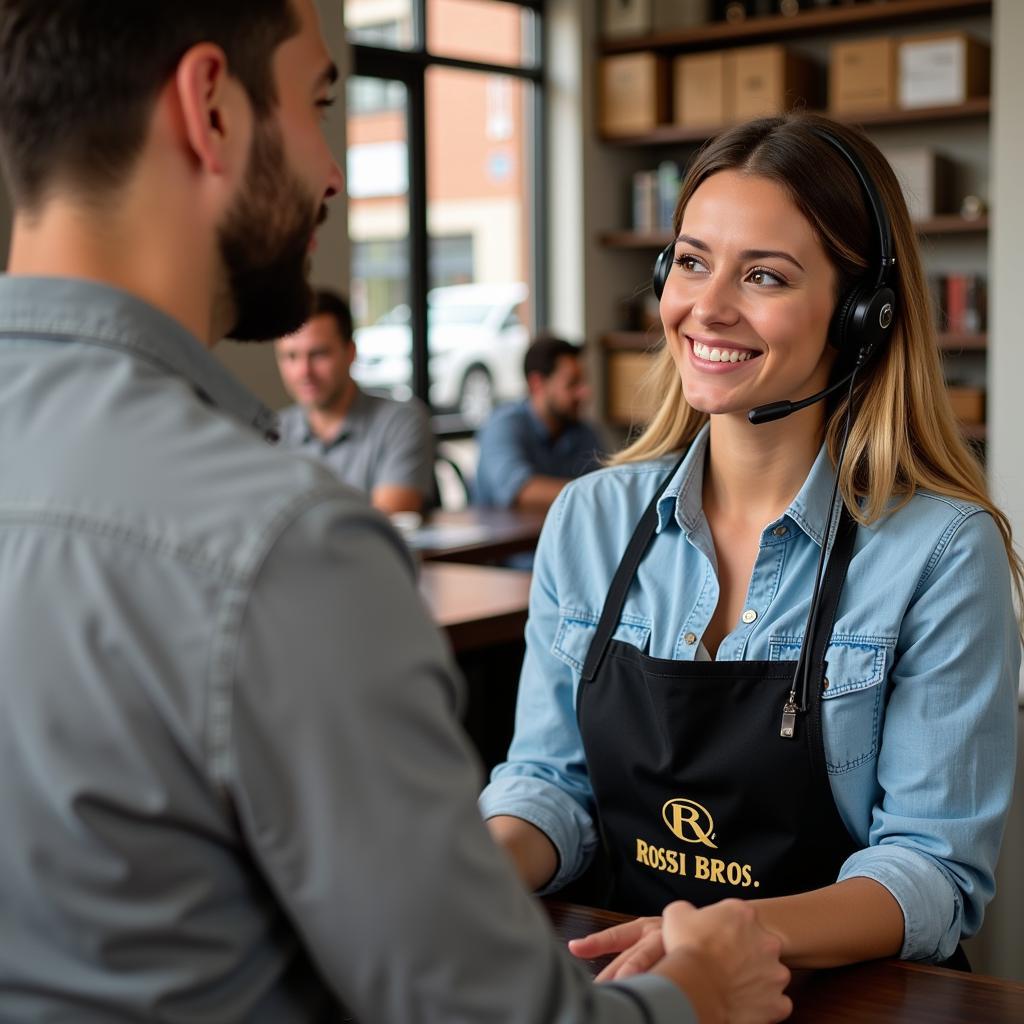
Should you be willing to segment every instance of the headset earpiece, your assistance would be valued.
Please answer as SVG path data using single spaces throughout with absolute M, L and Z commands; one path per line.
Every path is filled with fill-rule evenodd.
M 673 239 L 659 254 L 654 265 L 652 285 L 655 296 L 660 302 L 674 259 L 675 243 Z
M 814 133 L 840 153 L 859 180 L 874 228 L 878 262 L 838 302 L 829 330 L 829 342 L 839 350 L 838 370 L 841 374 L 845 368 L 864 364 L 887 343 L 895 317 L 896 296 L 891 284 L 895 259 L 892 253 L 891 225 L 883 202 L 870 175 L 857 154 L 841 139 L 822 127 L 817 127 Z

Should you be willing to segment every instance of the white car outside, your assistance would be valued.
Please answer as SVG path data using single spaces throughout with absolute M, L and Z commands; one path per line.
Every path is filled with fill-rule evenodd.
M 431 405 L 437 410 L 458 410 L 468 424 L 479 425 L 499 402 L 521 397 L 525 392 L 522 364 L 530 336 L 517 311 L 530 292 L 524 283 L 457 285 L 432 289 L 428 294 L 428 329 L 430 392 Z M 351 374 L 364 390 L 406 400 L 411 394 L 411 332 L 408 305 L 397 306 L 372 325 L 355 330 L 356 357 Z

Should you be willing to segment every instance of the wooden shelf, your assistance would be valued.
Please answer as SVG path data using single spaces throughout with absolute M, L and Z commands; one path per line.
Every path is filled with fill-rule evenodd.
M 974 218 L 965 218 L 954 214 L 952 215 L 942 215 L 915 223 L 919 235 L 967 234 L 987 232 L 989 227 L 989 218 L 987 214 Z
M 919 235 L 932 236 L 950 234 L 986 233 L 989 227 L 989 217 L 985 215 L 970 219 L 954 215 L 943 215 L 916 222 L 915 226 Z M 611 231 L 599 233 L 598 238 L 599 245 L 605 248 L 644 250 L 660 250 L 667 245 L 671 237 L 668 232 L 645 233 L 629 231 Z
M 987 350 L 988 336 L 984 333 L 976 333 L 972 334 L 962 333 L 943 333 L 938 335 L 937 342 L 940 350 L 947 353 L 952 353 L 972 351 L 983 351 Z
M 945 17 L 949 18 L 991 13 L 992 0 L 901 0 L 888 4 L 869 4 L 816 11 L 808 10 L 791 17 L 772 15 L 747 19 L 739 23 L 715 22 L 689 30 L 602 41 L 601 52 L 609 54 L 646 50 L 673 52 L 687 52 L 729 46 L 741 45 L 827 32 L 905 24 Z
M 663 341 L 663 335 L 660 325 L 656 328 L 652 327 L 649 331 L 614 331 L 606 333 L 601 339 L 601 345 L 607 351 L 652 351 L 660 347 Z
M 956 105 L 842 114 L 819 111 L 834 120 L 847 124 L 869 126 L 902 126 L 926 122 L 975 118 L 989 116 L 991 109 L 991 97 L 978 97 Z M 601 141 L 607 144 L 626 146 L 641 146 L 702 143 L 731 126 L 727 125 L 694 128 L 667 123 L 641 135 L 619 136 L 600 135 Z

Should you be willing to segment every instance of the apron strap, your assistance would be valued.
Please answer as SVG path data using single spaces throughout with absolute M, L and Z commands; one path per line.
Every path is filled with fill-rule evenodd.
M 597 673 L 622 612 L 633 579 L 657 526 L 657 506 L 667 486 L 679 469 L 688 452 L 684 451 L 682 455 L 665 476 L 638 523 L 618 567 L 607 594 L 595 636 L 591 642 L 581 675 L 581 682 L 591 682 Z
M 801 694 L 804 700 L 817 702 L 826 669 L 825 652 L 831 638 L 841 592 L 844 585 L 855 542 L 858 525 L 843 502 L 835 535 L 829 555 L 817 610 L 801 648 L 797 678 L 802 679 L 805 660 L 809 662 L 811 672 L 809 678 L 819 680 L 812 694 Z M 822 543 L 829 543 L 827 536 Z

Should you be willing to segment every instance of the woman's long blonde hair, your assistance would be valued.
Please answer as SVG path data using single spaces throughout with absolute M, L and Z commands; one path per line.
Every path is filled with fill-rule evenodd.
M 944 384 L 930 302 L 916 237 L 899 184 L 887 160 L 863 133 L 815 114 L 796 113 L 781 117 L 760 119 L 727 130 L 700 151 L 687 172 L 672 222 L 678 234 L 687 202 L 702 182 L 719 171 L 734 170 L 771 180 L 783 188 L 816 232 L 837 271 L 838 297 L 877 265 L 876 231 L 857 176 L 842 155 L 816 132 L 824 128 L 860 156 L 889 215 L 896 266 L 892 287 L 896 294 L 896 315 L 888 343 L 858 377 L 854 398 L 856 412 L 838 483 L 845 506 L 865 526 L 906 504 L 919 489 L 977 504 L 991 514 L 1004 541 L 1019 609 L 1024 591 L 1024 567 L 1014 548 L 1009 520 L 989 497 L 982 467 L 962 436 Z M 686 404 L 677 368 L 665 345 L 649 377 L 656 412 L 641 436 L 610 460 L 614 465 L 650 459 L 686 448 L 707 421 L 708 415 Z M 838 457 L 848 399 L 845 392 L 828 407 L 824 439 L 834 466 Z

